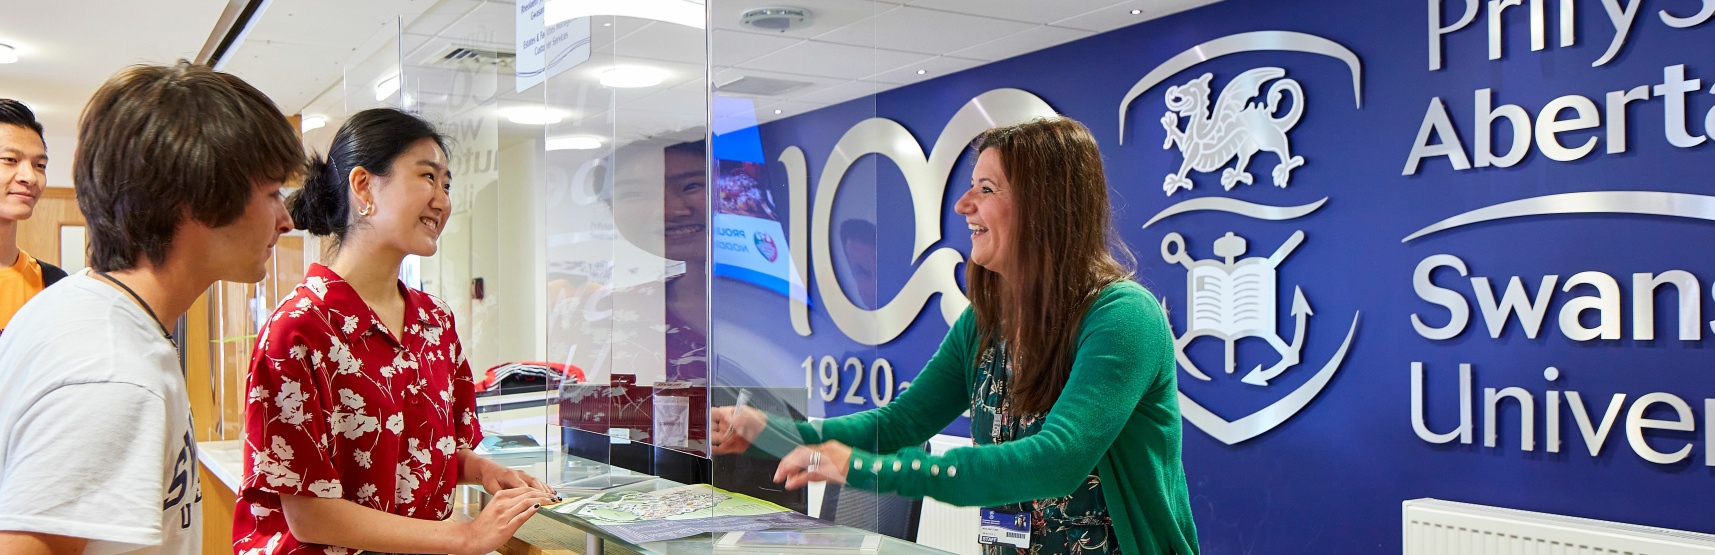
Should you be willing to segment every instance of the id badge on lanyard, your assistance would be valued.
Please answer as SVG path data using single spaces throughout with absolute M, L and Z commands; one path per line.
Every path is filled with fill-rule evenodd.
M 1018 509 L 1012 511 L 996 508 L 981 508 L 978 539 L 981 545 L 1004 545 L 1027 550 L 1031 542 L 1031 503 L 1019 505 L 1010 505 L 1006 508 Z M 992 416 L 991 443 L 998 444 L 1015 439 L 1018 432 L 1014 429 L 1018 424 L 1015 419 L 1004 410 L 996 410 Z M 991 370 L 991 378 L 997 382 L 1000 401 L 1003 406 L 1008 404 L 1010 365 L 1005 362 L 1004 342 L 1000 349 L 999 373 Z
M 982 508 L 980 512 L 980 521 L 978 539 L 979 543 L 985 545 L 1004 545 L 1027 550 L 1030 545 L 1030 535 L 1031 521 L 1029 512 L 1009 512 L 991 508 Z

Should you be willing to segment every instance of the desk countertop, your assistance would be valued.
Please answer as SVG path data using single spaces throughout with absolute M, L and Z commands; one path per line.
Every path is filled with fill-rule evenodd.
M 237 493 L 242 487 L 242 440 L 237 440 L 198 442 L 197 448 L 198 460 L 227 488 Z

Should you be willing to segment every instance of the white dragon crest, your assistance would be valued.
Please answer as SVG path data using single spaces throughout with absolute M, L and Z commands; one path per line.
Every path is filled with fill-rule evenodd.
M 1286 70 L 1273 67 L 1260 67 L 1241 73 L 1224 87 L 1210 114 L 1211 73 L 1207 73 L 1182 85 L 1168 87 L 1165 96 L 1168 112 L 1160 120 L 1168 133 L 1163 149 L 1178 145 L 1185 159 L 1178 173 L 1165 176 L 1164 189 L 1168 196 L 1181 189 L 1190 190 L 1194 185 L 1187 175 L 1192 169 L 1204 174 L 1221 168 L 1236 157 L 1236 164 L 1222 171 L 1220 183 L 1229 191 L 1239 183 L 1252 184 L 1253 176 L 1245 170 L 1251 157 L 1260 150 L 1275 153 L 1281 161 L 1272 171 L 1273 183 L 1280 188 L 1288 186 L 1292 170 L 1305 164 L 1303 157 L 1291 155 L 1287 133 L 1301 118 L 1305 96 L 1297 80 L 1283 79 Z M 1268 88 L 1268 103 L 1248 103 L 1250 99 L 1259 97 L 1263 83 L 1280 78 Z M 1282 117 L 1274 117 L 1281 104 L 1283 94 L 1289 92 L 1293 95 L 1291 106 Z M 1183 131 L 1178 127 L 1182 117 L 1190 119 Z

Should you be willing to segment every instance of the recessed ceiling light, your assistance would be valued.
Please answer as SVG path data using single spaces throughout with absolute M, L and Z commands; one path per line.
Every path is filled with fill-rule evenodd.
M 665 72 L 659 69 L 643 66 L 618 66 L 603 71 L 600 75 L 600 83 L 605 86 L 613 88 L 638 88 L 654 86 L 660 84 L 665 77 Z
M 562 121 L 565 114 L 560 111 L 540 106 L 518 106 L 500 110 L 509 122 L 527 125 L 542 125 L 558 123 Z
M 12 46 L 4 44 L 0 44 L 0 64 L 16 63 L 19 59 L 16 51 Z
M 782 114 L 782 110 L 780 109 L 776 109 L 772 112 L 777 115 L 779 114 Z
M 400 79 L 399 75 L 394 75 L 384 79 L 375 85 L 375 100 L 380 101 L 384 101 L 400 90 Z
M 551 138 L 547 139 L 546 150 L 550 151 L 563 150 L 591 150 L 601 148 L 602 142 L 599 138 L 590 136 L 569 136 L 567 137 Z
M 317 115 L 319 116 L 307 116 L 302 119 L 300 128 L 302 133 L 307 133 L 313 130 L 321 128 L 326 125 L 326 117 Z
M 916 74 L 921 75 L 922 75 L 926 74 L 926 70 L 920 69 L 916 71 Z
M 1129 12 L 1133 15 L 1139 15 L 1143 12 L 1139 9 L 1134 9 Z

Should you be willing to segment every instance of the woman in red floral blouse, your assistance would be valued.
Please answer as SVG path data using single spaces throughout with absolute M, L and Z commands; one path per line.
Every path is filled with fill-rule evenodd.
M 357 552 L 484 554 L 496 549 L 545 503 L 555 500 L 553 490 L 535 478 L 472 454 L 482 436 L 474 412 L 474 386 L 448 308 L 432 295 L 406 287 L 397 277 L 405 255 L 432 256 L 451 209 L 447 193 L 450 179 L 442 136 L 421 118 L 392 109 L 372 109 L 355 114 L 336 134 L 326 161 L 315 160 L 303 189 L 288 201 L 296 226 L 318 236 L 330 236 L 337 248 L 329 265 L 312 264 L 303 283 L 284 299 L 260 333 L 250 370 L 244 439 L 245 478 L 234 522 L 235 552 L 242 554 L 336 554 Z M 480 482 L 495 498 L 474 521 L 448 523 L 455 484 Z

